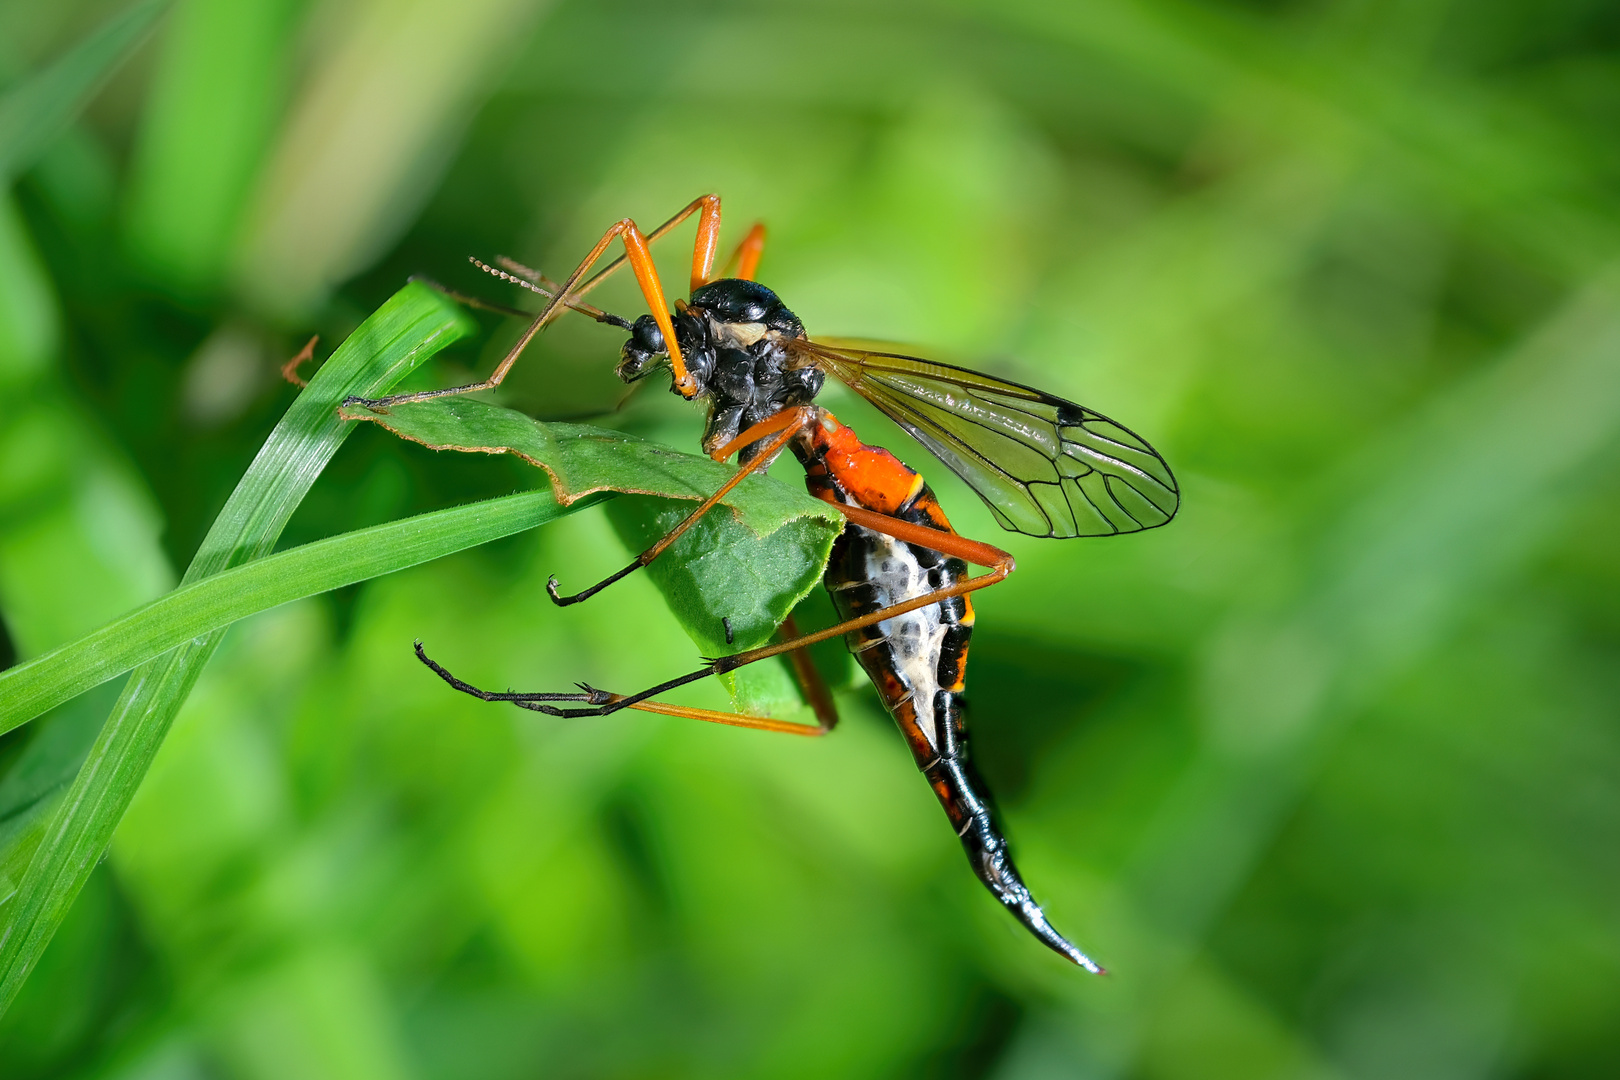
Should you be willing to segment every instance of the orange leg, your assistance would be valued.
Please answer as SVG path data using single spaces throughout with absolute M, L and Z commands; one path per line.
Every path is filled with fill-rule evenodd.
M 837 723 L 836 713 L 825 713 L 813 698 L 812 705 L 816 707 L 817 723 L 813 725 L 767 717 L 762 717 L 649 701 L 636 702 L 619 707 L 767 732 L 815 737 L 829 733 Z M 588 691 L 584 694 L 537 695 L 485 691 L 460 679 L 428 656 L 419 641 L 414 647 L 418 658 L 452 687 L 482 700 L 492 702 L 508 702 L 533 711 L 554 712 L 543 705 L 546 700 L 577 701 L 585 698 L 606 705 L 623 699 L 600 691 Z
M 559 584 L 555 576 L 548 578 L 547 593 L 559 606 L 567 606 L 589 598 L 608 586 L 652 562 L 749 475 L 768 465 L 796 434 L 815 421 L 816 409 L 812 406 L 801 406 L 785 410 L 750 428 L 710 456 L 722 461 L 741 448 L 753 444 L 774 433 L 780 433 L 747 464 L 743 466 L 718 489 L 656 543 L 625 567 L 587 589 L 567 597 L 559 595 Z
M 699 213 L 699 222 L 694 247 L 690 279 L 690 292 L 725 275 L 713 273 L 713 264 L 718 246 L 721 223 L 721 200 L 718 194 L 708 194 L 695 200 L 646 236 L 649 244 L 659 239 L 684 221 L 694 212 Z M 755 224 L 725 265 L 729 269 L 735 262 L 742 268 L 735 276 L 751 280 L 763 248 L 765 233 L 763 224 Z M 574 290 L 573 297 L 582 297 L 624 264 L 626 258 L 621 256 Z M 518 273 L 508 259 L 501 262 L 510 270 Z M 529 271 L 529 280 L 539 284 L 533 271 Z
M 612 225 L 528 327 L 486 381 L 456 387 L 370 399 L 349 398 L 344 403 L 373 409 L 496 388 L 534 337 L 570 305 L 628 260 L 651 312 L 667 343 L 677 391 L 689 399 L 697 394 L 697 385 L 685 369 L 662 287 L 647 244 L 673 228 L 693 212 L 701 212 L 693 263 L 694 288 L 706 281 L 713 262 L 720 221 L 720 203 L 718 195 L 707 195 L 695 201 L 650 234 L 643 234 L 632 219 L 626 218 Z M 587 280 L 585 275 L 616 239 L 624 245 L 625 254 Z
M 674 705 L 655 701 L 644 701 L 628 707 L 644 711 L 769 732 L 810 736 L 829 734 L 836 726 L 839 718 L 831 691 L 811 660 L 807 650 L 795 649 L 789 656 L 798 683 L 818 722 L 814 726 L 771 718 Z M 779 635 L 786 641 L 800 636 L 793 618 L 790 614 L 779 629 Z
M 718 195 L 710 195 L 698 200 L 701 210 L 695 243 L 690 278 L 689 294 L 713 280 L 712 271 L 716 251 L 718 247 L 721 220 L 720 213 L 720 200 Z
M 646 236 L 648 244 L 655 242 L 695 212 L 700 212 L 699 231 L 694 248 L 692 290 L 723 276 L 752 280 L 763 250 L 766 233 L 764 223 L 756 223 L 728 259 L 720 275 L 713 275 L 711 271 L 720 226 L 720 199 L 718 195 L 707 195 L 698 199 Z M 500 268 L 490 266 L 475 258 L 469 258 L 470 262 L 485 272 L 533 291 L 549 300 L 560 291 L 560 286 L 539 272 L 505 256 L 497 257 Z M 598 321 L 620 325 L 626 322 L 578 300 L 626 262 L 621 256 L 573 291 L 567 306 Z M 485 304 L 489 310 L 509 312 L 513 310 Z M 441 287 L 441 291 L 463 300 L 460 294 Z M 735 267 L 736 273 L 728 274 Z
M 608 715 L 621 709 L 657 705 L 656 711 L 711 720 L 713 715 L 696 715 L 702 710 L 671 711 L 680 707 L 649 701 L 660 693 L 718 674 L 827 640 L 957 596 L 964 596 L 1002 581 L 1016 568 L 1012 555 L 988 544 L 911 523 L 864 508 L 839 505 L 838 509 L 856 525 L 992 569 L 986 573 L 809 634 L 800 635 L 730 656 L 715 658 L 695 671 L 632 695 L 619 695 L 582 684 L 578 693 L 492 693 L 469 686 L 417 651 L 423 661 L 454 687 L 488 701 L 504 701 L 551 715 L 571 717 Z M 779 731 L 781 721 L 771 721 L 772 727 L 744 722 L 738 725 Z M 559 703 L 577 703 L 584 708 L 561 708 Z
M 814 664 L 808 650 L 798 649 L 790 653 L 789 657 L 796 679 L 804 696 L 817 718 L 821 733 L 830 732 L 837 724 L 839 718 L 831 689 Z M 778 634 L 784 640 L 792 640 L 801 636 L 793 616 L 789 614 L 778 629 Z
M 817 720 L 816 725 L 651 701 L 638 702 L 627 707 L 647 712 L 770 732 L 806 736 L 819 736 L 829 733 L 836 727 L 839 718 L 831 691 L 804 650 L 795 650 L 790 656 L 796 679 Z M 533 709 L 535 695 L 517 695 L 483 691 L 458 678 L 427 656 L 419 641 L 415 647 L 419 659 L 455 688 L 487 701 L 508 701 Z M 785 641 L 799 636 L 793 618 L 789 614 L 778 631 Z M 560 695 L 564 699 L 572 700 L 576 695 Z M 617 695 L 607 695 L 616 700 Z
M 305 363 L 313 359 L 314 349 L 319 340 L 319 334 L 310 338 L 295 356 L 286 361 L 281 368 L 281 375 L 287 381 L 301 388 L 308 386 L 307 381 L 298 374 L 299 368 Z
M 824 724 L 811 725 L 777 719 L 648 701 L 636 703 L 626 707 L 654 713 L 775 733 L 799 735 L 812 737 L 826 734 L 832 729 Z
M 727 261 L 720 276 L 746 280 L 754 280 L 766 238 L 766 231 L 763 223 L 755 223 Z
M 720 223 L 720 196 L 715 193 L 699 197 L 646 236 L 648 243 L 656 241 L 683 222 L 695 212 L 700 214 L 698 236 L 694 246 L 691 287 L 695 289 L 711 280 L 710 271 L 717 246 Z M 585 295 L 627 262 L 627 256 L 620 256 L 574 290 L 573 295 L 577 297 Z
M 834 504 L 854 524 L 940 553 L 990 568 L 990 572 L 872 612 L 819 631 L 714 660 L 699 674 L 683 677 L 679 684 L 712 674 L 728 672 L 751 663 L 833 638 L 957 596 L 963 596 L 1003 581 L 1016 567 L 1011 554 L 989 544 L 919 525 L 863 508 Z

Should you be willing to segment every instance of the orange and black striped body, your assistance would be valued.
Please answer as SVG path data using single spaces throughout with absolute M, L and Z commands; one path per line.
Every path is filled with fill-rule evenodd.
M 983 783 L 971 763 L 961 701 L 974 614 L 970 599 L 961 595 L 848 633 L 846 643 L 873 681 L 960 838 L 974 870 L 990 891 L 1048 946 L 1088 967 L 1095 966 L 1051 927 L 1013 866 Z M 823 409 L 817 420 L 794 444 L 811 494 L 830 502 L 861 507 L 955 536 L 935 496 L 922 477 L 885 450 L 866 445 Z M 849 522 L 835 545 L 823 580 L 842 619 L 849 620 L 938 590 L 967 577 L 966 562 Z

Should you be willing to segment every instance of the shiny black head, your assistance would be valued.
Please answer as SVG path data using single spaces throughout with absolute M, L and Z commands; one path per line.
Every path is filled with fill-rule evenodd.
M 722 279 L 701 287 L 691 294 L 690 307 L 704 311 L 716 324 L 757 325 L 793 338 L 804 337 L 803 325 L 772 290 L 754 281 L 735 279 Z
M 796 363 L 787 342 L 805 337 L 802 323 L 769 288 L 752 281 L 725 278 L 694 290 L 689 304 L 673 317 L 674 329 L 686 369 L 697 388 L 696 397 L 706 398 L 711 407 L 702 447 L 709 452 L 725 444 L 744 429 L 788 407 L 809 403 L 821 389 L 825 374 L 817 367 Z M 633 324 L 617 372 L 627 383 L 651 373 L 667 361 L 668 347 L 652 315 L 644 315 Z
M 632 382 L 649 373 L 660 359 L 667 357 L 667 350 L 662 333 L 651 313 L 637 319 L 631 326 L 631 335 L 622 348 L 617 374 L 625 382 Z

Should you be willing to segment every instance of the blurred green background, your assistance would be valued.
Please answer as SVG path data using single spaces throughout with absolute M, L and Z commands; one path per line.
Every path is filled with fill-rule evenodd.
M 1317 0 L 665 3 L 649 0 L 175 0 L 71 122 L 0 167 L 0 667 L 64 643 L 169 588 L 294 391 L 275 370 L 315 330 L 324 355 L 413 272 L 512 301 L 465 259 L 505 253 L 560 276 L 617 217 L 654 224 L 701 192 L 724 194 L 728 244 L 755 218 L 773 230 L 761 273 L 814 332 L 911 341 L 1092 405 L 1145 434 L 1178 470 L 1185 508 L 1170 528 L 1117 540 L 1046 542 L 1000 533 L 971 492 L 861 402 L 829 394 L 830 407 L 930 475 L 959 528 L 1012 549 L 1021 571 L 982 599 L 969 680 L 976 745 L 1027 878 L 1058 926 L 1115 972 L 1087 978 L 1028 938 L 984 892 L 870 690 L 843 694 L 844 727 L 814 743 L 639 715 L 568 723 L 452 695 L 411 659 L 414 638 L 486 685 L 634 687 L 687 670 L 695 651 L 645 580 L 563 613 L 541 595 L 548 572 L 580 586 L 626 557 L 601 511 L 239 623 L 193 692 L 112 847 L 0 1030 L 4 1078 L 842 1076 L 1245 1078 L 1551 1078 L 1620 1076 L 1620 457 L 1620 16 L 1593 0 Z M 363 424 L 299 508 L 282 546 L 538 483 L 522 464 L 426 452 Z M 523 361 L 498 399 L 545 418 L 603 414 L 617 403 L 616 333 L 578 318 L 556 326 Z M 114 683 L 0 739 L 0 805 L 49 806 L 106 715 Z M 127 8 L 111 0 L 0 5 L 0 87 L 19 87 Z M 605 422 L 693 449 L 700 417 L 669 395 L 646 389 Z M 484 336 L 444 353 L 424 379 L 440 386 L 489 369 L 516 328 L 483 316 Z M 598 298 L 632 317 L 643 309 L 629 281 Z M 687 257 L 676 239 L 659 257 L 676 282 Z M 0 136 L 29 119 L 12 97 Z

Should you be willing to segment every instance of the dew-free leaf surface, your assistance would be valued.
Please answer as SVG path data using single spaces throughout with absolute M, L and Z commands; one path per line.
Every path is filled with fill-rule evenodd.
M 716 510 L 706 515 L 646 569 L 681 623 L 705 655 L 721 655 L 763 644 L 793 607 L 816 586 L 843 519 L 833 508 L 802 491 L 757 472 L 739 484 Z M 559 503 L 566 506 L 591 493 L 613 491 L 653 498 L 616 500 L 609 508 L 610 518 L 631 551 L 646 550 L 734 474 L 734 466 L 683 453 L 632 435 L 578 424 L 548 423 L 473 398 L 459 397 L 394 406 L 385 414 L 355 406 L 342 410 L 345 417 L 376 422 L 404 438 L 441 450 L 513 454 L 544 470 Z M 589 585 L 590 581 L 562 582 L 565 594 Z M 723 618 L 731 623 L 732 642 L 726 642 Z M 612 603 L 607 596 L 590 602 Z

